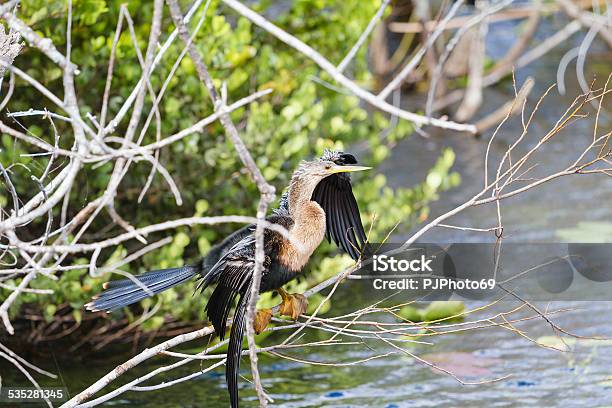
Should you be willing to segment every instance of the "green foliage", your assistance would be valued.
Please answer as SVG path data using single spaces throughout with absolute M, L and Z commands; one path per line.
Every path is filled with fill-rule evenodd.
M 389 156 L 392 146 L 413 131 L 412 124 L 402 121 L 394 127 L 381 112 L 368 113 L 358 98 L 326 88 L 310 79 L 317 76 L 326 81 L 333 81 L 311 61 L 213 0 L 195 43 L 203 55 L 217 86 L 226 81 L 229 101 L 235 101 L 258 89 L 273 88 L 273 94 L 231 114 L 252 154 L 267 179 L 281 191 L 287 185 L 292 170 L 300 160 L 320 155 L 325 147 L 350 151 L 353 145 L 368 146 L 368 153 L 359 155 L 360 162 L 374 167 Z M 162 150 L 160 160 L 177 181 L 185 204 L 178 208 L 163 179 L 158 175 L 142 204 L 136 201 L 151 168 L 147 162 L 134 163 L 119 189 L 115 204 L 116 209 L 136 227 L 192 215 L 254 214 L 258 195 L 218 122 L 213 124 L 201 134 L 194 134 Z M 351 1 L 299 0 L 280 10 L 269 0 L 248 4 L 259 11 L 266 11 L 276 24 L 301 38 L 336 64 L 346 55 L 380 5 L 380 0 Z M 414 221 L 428 217 L 427 203 L 436 199 L 439 192 L 458 184 L 459 176 L 450 171 L 455 155 L 447 149 L 422 183 L 410 188 L 387 188 L 384 175 L 373 173 L 356 177 L 356 192 L 367 229 L 372 228 L 371 241 L 383 239 L 396 224 L 408 229 Z M 76 80 L 81 111 L 99 115 L 109 57 L 121 4 L 120 0 L 81 0 L 73 2 L 72 59 L 82 71 Z M 191 58 L 183 58 L 160 104 L 162 138 L 187 127 L 213 112 L 207 93 L 197 77 Z M 215 226 L 197 226 L 175 230 L 172 243 L 120 269 L 133 273 L 179 265 L 206 252 L 216 242 L 236 228 L 236 224 Z M 110 276 L 92 279 L 86 269 L 62 272 L 57 282 L 40 276 L 31 287 L 55 289 L 53 295 L 24 294 L 14 305 L 14 314 L 23 303 L 38 304 L 45 317 L 51 319 L 56 311 L 51 306 L 69 302 L 80 320 L 79 310 Z M 65 0 L 23 0 L 20 15 L 37 32 L 52 39 L 59 50 L 64 52 L 67 10 Z M 126 23 L 118 43 L 108 117 L 113 117 L 140 77 L 141 71 Z M 37 190 L 29 177 L 42 174 L 49 157 L 20 157 L 30 147 L 3 134 L 0 159 L 4 163 L 18 161 L 28 165 L 30 171 L 16 166 L 12 178 L 26 200 L 28 185 L 33 195 Z M 205 298 L 193 295 L 195 286 L 191 283 L 143 302 L 146 307 L 162 301 L 159 316 L 168 313 L 183 319 L 203 318 Z M 86 203 L 102 194 L 112 171 L 112 162 L 99 167 L 88 166 L 72 191 L 69 208 L 72 216 Z M 58 95 L 62 95 L 61 70 L 36 50 L 26 47 L 15 63 Z M 301 290 L 351 264 L 348 257 L 323 258 L 338 250 L 326 244 L 317 253 L 308 279 L 294 285 L 294 290 Z M 152 2 L 135 0 L 126 3 L 134 22 L 139 48 L 145 50 L 153 11 Z M 58 109 L 19 79 L 9 108 L 13 111 L 45 108 L 54 111 Z M 152 76 L 153 89 L 159 89 L 183 47 L 176 41 Z M 361 48 L 348 72 L 365 87 L 373 81 L 366 62 L 366 47 Z M 22 122 L 33 135 L 52 142 L 52 129 L 47 119 L 28 118 Z M 138 248 L 136 240 L 100 256 L 109 266 Z M 57 121 L 61 147 L 69 149 L 73 142 L 67 124 Z M 112 223 L 103 212 L 88 230 L 97 232 Z M 174 29 L 166 12 L 162 40 Z M 155 123 L 145 135 L 144 144 L 155 141 Z M 153 317 L 144 326 L 154 330 L 164 321 Z M 87 259 L 73 258 L 71 264 L 88 263 Z M 261 303 L 279 301 L 266 294 Z M 120 136 L 125 129 L 125 122 L 115 132 Z M 30 227 L 43 229 L 45 220 Z M 1 196 L 0 203 L 6 204 L 10 197 Z M 203 8 L 192 19 L 198 21 Z M 152 108 L 147 101 L 145 115 Z M 310 301 L 316 306 L 322 299 Z
M 579 222 L 574 228 L 564 228 L 556 231 L 556 235 L 564 241 L 567 242 L 594 243 L 612 242 L 612 222 Z
M 401 318 L 413 322 L 432 322 L 445 321 L 443 322 L 460 321 L 463 319 L 463 314 L 465 311 L 465 306 L 463 302 L 459 301 L 432 301 L 427 307 L 420 309 L 412 305 L 403 306 L 398 313 Z

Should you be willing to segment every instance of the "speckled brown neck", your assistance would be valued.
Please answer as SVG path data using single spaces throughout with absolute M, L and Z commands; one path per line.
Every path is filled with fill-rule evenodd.
M 281 249 L 280 259 L 290 270 L 299 271 L 305 266 L 313 252 L 319 245 L 323 239 L 325 232 L 325 213 L 318 203 L 311 201 L 312 194 L 317 185 L 320 180 L 313 177 L 307 177 L 298 173 L 292 179 L 288 193 L 289 213 L 294 222 L 290 230 L 293 237 L 300 245 L 295 245 L 289 241 L 285 241 Z
M 308 261 L 312 254 L 320 244 L 324 237 L 325 231 L 325 213 L 318 203 L 312 201 L 308 201 L 294 218 L 294 223 L 289 231 L 294 239 L 299 245 L 294 244 L 288 240 L 284 240 L 279 256 L 281 262 L 291 270 L 296 272 L 301 271 Z

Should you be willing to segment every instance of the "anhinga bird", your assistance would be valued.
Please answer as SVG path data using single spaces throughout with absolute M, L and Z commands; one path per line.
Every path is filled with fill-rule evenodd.
M 354 165 L 358 162 L 353 155 L 334 151 L 326 151 L 319 160 L 301 163 L 293 175 L 287 192 L 282 196 L 279 207 L 267 218 L 268 222 L 283 225 L 289 232 L 294 240 L 288 239 L 278 232 L 266 229 L 264 233 L 264 247 L 265 255 L 260 292 L 276 290 L 283 297 L 279 313 L 296 319 L 306 311 L 307 301 L 302 294 L 287 294 L 281 287 L 295 278 L 305 267 L 310 257 L 326 235 L 354 259 L 358 259 L 366 239 L 357 204 L 352 191 L 349 173 L 370 168 Z M 198 263 L 182 267 L 149 272 L 135 277 L 140 281 L 140 285 L 129 279 L 108 282 L 105 286 L 106 290 L 86 306 L 91 311 L 105 310 L 109 312 L 136 302 L 196 277 L 201 280 L 197 287 L 203 290 L 212 284 L 216 286 L 206 306 L 207 315 L 220 339 L 224 340 L 228 316 L 238 297 L 230 334 L 226 366 L 226 379 L 232 407 L 238 407 L 238 373 L 245 325 L 246 309 L 250 295 L 250 288 L 255 262 L 255 225 L 250 225 L 233 233 L 216 246 Z M 254 325 L 257 332 L 263 331 L 273 315 L 269 309 L 258 310 Z M 145 284 L 149 291 L 142 289 Z

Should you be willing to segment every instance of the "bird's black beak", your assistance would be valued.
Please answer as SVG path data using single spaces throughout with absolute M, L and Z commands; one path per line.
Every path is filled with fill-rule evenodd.
M 336 165 L 329 169 L 329 173 L 332 174 L 342 173 L 353 172 L 362 171 L 371 169 L 371 167 L 362 166 L 350 165 Z

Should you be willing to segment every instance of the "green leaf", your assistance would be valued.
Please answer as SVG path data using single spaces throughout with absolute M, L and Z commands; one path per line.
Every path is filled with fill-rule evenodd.
M 81 310 L 77 309 L 76 309 L 72 311 L 72 315 L 75 320 L 78 323 L 76 324 L 80 324 L 82 320 L 82 314 Z
M 413 306 L 409 305 L 406 305 L 401 308 L 398 313 L 403 319 L 413 322 L 420 322 L 424 320 L 421 311 L 417 308 Z
M 180 232 L 175 235 L 174 242 L 174 244 L 182 248 L 183 248 L 189 244 L 190 240 L 189 236 L 186 233 Z
M 455 318 L 461 319 L 461 315 L 465 312 L 465 306 L 463 302 L 459 301 L 434 301 L 429 304 L 425 309 L 422 314 L 425 321 L 430 321 L 447 320 Z
M 208 202 L 209 201 L 203 200 L 205 199 L 201 199 L 197 201 L 196 200 L 196 204 L 195 208 L 196 208 L 195 216 L 198 217 L 202 216 L 208 210 L 210 206 Z
M 608 222 L 579 222 L 577 226 L 570 228 L 561 229 L 557 230 L 556 235 L 566 242 L 591 243 L 601 243 L 612 242 L 612 223 Z
M 44 316 L 46 322 L 49 323 L 52 321 L 55 314 L 57 310 L 57 308 L 55 304 L 48 304 L 44 307 L 43 312 L 43 318 Z
M 225 17 L 218 15 L 212 17 L 212 31 L 215 36 L 221 36 L 229 32 L 230 28 L 229 24 L 226 22 Z
M 164 317 L 160 316 L 154 316 L 143 322 L 142 326 L 145 331 L 151 331 L 160 329 L 163 325 L 165 320 Z

